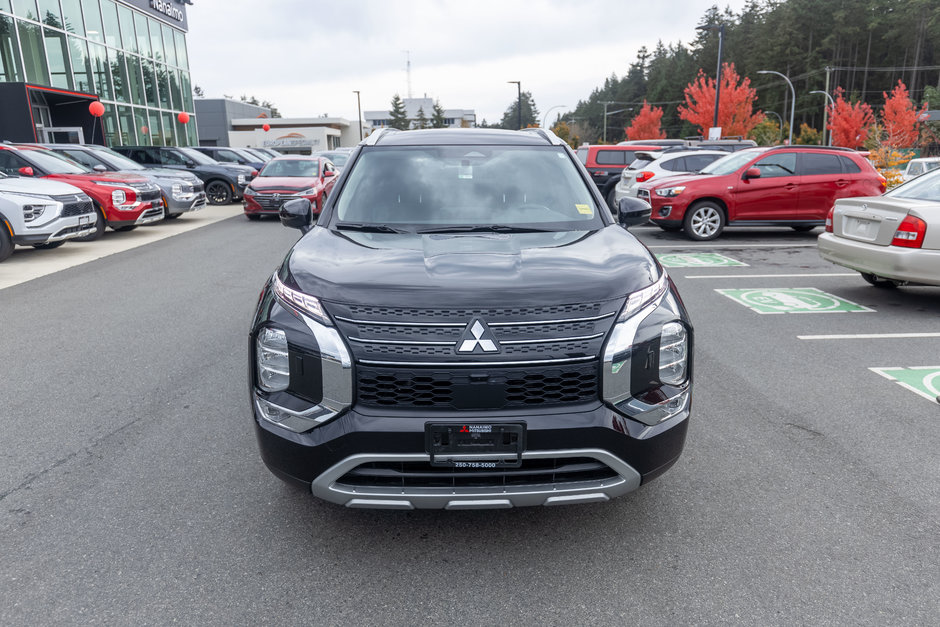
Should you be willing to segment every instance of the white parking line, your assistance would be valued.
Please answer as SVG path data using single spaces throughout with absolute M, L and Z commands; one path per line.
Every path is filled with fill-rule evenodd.
M 682 278 L 691 279 L 722 279 L 731 278 L 735 279 L 742 278 L 782 278 L 805 277 L 845 277 L 856 276 L 856 273 L 810 273 L 800 274 L 796 273 L 794 274 L 743 274 L 713 275 L 689 275 Z
M 928 338 L 940 338 L 940 333 L 885 333 L 881 334 L 858 334 L 836 335 L 812 335 L 796 336 L 801 340 L 842 340 L 865 339 L 905 339 Z
M 53 250 L 38 250 L 31 247 L 16 247 L 12 256 L 0 264 L 0 290 L 75 266 L 131 249 L 208 225 L 244 213 L 240 203 L 221 206 L 210 206 L 195 212 L 185 213 L 173 221 L 163 221 L 151 226 L 144 226 L 128 232 L 118 232 L 107 230 L 100 240 L 89 242 L 66 241 L 64 245 Z
M 817 243 L 811 244 L 681 244 L 648 246 L 648 248 L 653 249 L 700 248 L 724 248 L 728 249 L 739 248 L 785 248 L 808 247 L 816 248 Z

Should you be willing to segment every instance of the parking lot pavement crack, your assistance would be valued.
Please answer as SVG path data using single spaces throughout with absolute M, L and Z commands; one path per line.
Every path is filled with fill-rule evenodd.
M 90 454 L 103 442 L 133 426 L 146 418 L 142 416 L 134 420 L 119 427 L 96 439 L 82 449 L 76 450 L 61 458 L 53 462 L 43 469 L 27 476 L 17 485 L 4 492 L 0 492 L 0 502 L 2 502 L 8 497 L 28 488 L 37 481 L 75 458 L 82 453 Z

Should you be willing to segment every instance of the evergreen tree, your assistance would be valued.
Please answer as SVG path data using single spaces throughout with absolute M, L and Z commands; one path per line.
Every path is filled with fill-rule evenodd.
M 431 128 L 430 122 L 424 112 L 423 107 L 420 107 L 418 111 L 417 116 L 415 119 L 415 124 L 414 128 L 419 129 L 424 129 Z
M 408 130 L 410 127 L 410 122 L 408 118 L 404 103 L 398 94 L 395 94 L 391 102 L 392 109 L 389 112 L 390 119 L 389 126 L 400 130 Z
M 530 92 L 525 91 L 521 93 L 522 105 L 522 128 L 535 127 L 539 126 L 538 113 L 534 100 Z M 506 110 L 499 125 L 499 128 L 513 130 L 519 129 L 519 100 L 517 97 Z
M 444 128 L 446 127 L 444 110 L 440 104 L 439 100 L 436 100 L 433 106 L 431 121 L 431 128 Z

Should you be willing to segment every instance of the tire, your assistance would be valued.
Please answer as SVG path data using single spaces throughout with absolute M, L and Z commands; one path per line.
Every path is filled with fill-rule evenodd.
M 12 239 L 7 223 L 0 219 L 0 262 L 4 261 L 12 255 L 15 246 Z
M 659 224 L 657 224 L 658 227 L 665 232 L 677 232 L 682 230 L 682 226 L 666 226 Z
M 255 214 L 245 214 L 246 218 L 251 221 L 258 221 L 261 219 L 261 215 Z
M 702 201 L 694 204 L 686 211 L 683 222 L 683 229 L 689 238 L 696 241 L 707 241 L 717 238 L 723 231 L 726 221 L 723 209 L 712 201 Z
M 64 239 L 59 241 L 51 242 L 46 242 L 32 245 L 34 248 L 42 250 L 48 250 L 57 248 L 63 245 L 65 243 Z
M 616 189 L 612 188 L 608 193 L 606 199 L 609 208 L 616 216 L 617 208 L 615 204 Z
M 113 227 L 112 227 L 114 231 L 122 232 L 126 232 L 131 231 L 137 228 L 137 225 L 123 225 L 125 226 Z
M 176 213 L 174 214 L 165 214 L 164 220 L 173 220 L 178 218 L 183 214 L 181 213 Z
M 215 205 L 226 205 L 231 203 L 232 199 L 232 192 L 227 182 L 217 179 L 209 181 L 206 185 L 205 191 L 210 204 Z
M 95 209 L 98 216 L 98 219 L 95 226 L 96 227 L 94 232 L 85 236 L 74 238 L 73 241 L 82 242 L 94 241 L 100 238 L 103 234 L 107 225 L 105 216 L 101 209 L 96 205 Z
M 798 226 L 793 226 L 791 227 L 794 231 L 799 232 L 807 232 L 811 231 L 815 228 L 817 228 L 815 226 L 805 225 L 800 225 Z

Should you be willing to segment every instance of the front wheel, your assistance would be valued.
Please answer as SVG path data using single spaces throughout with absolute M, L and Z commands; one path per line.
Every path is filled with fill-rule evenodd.
M 209 203 L 213 205 L 228 205 L 232 200 L 232 190 L 226 182 L 218 180 L 213 180 L 208 183 L 205 190 Z
M 114 231 L 122 232 L 126 232 L 131 231 L 137 228 L 137 225 L 123 225 L 125 226 L 112 227 Z
M 686 212 L 683 223 L 683 227 L 687 236 L 691 239 L 698 241 L 705 241 L 717 238 L 723 230 L 725 225 L 725 218 L 723 210 L 713 202 L 706 201 L 693 204 Z
M 33 244 L 33 247 L 37 249 L 44 250 L 54 249 L 61 246 L 66 242 L 63 240 L 59 240 L 61 241 L 48 242 Z
M 12 255 L 15 246 L 12 240 L 8 225 L 5 221 L 0 220 L 0 263 Z

